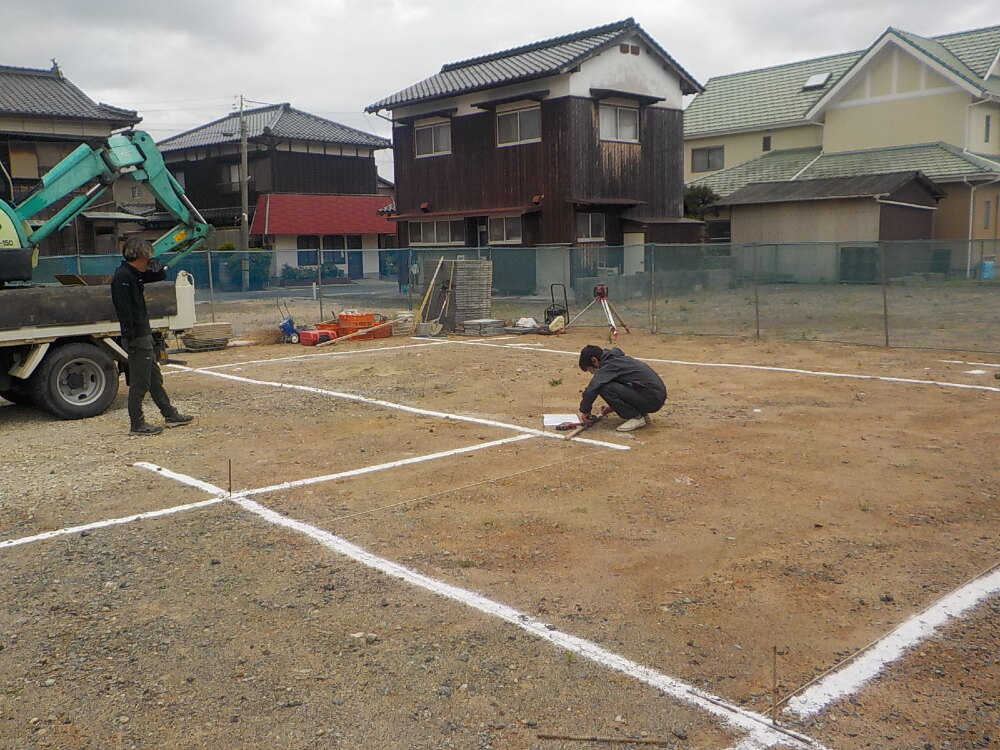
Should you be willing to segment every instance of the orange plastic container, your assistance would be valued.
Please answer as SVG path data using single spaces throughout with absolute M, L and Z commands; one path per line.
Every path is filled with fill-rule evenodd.
M 338 326 L 343 329 L 348 330 L 359 330 L 371 327 L 376 325 L 375 314 L 371 313 L 358 313 L 354 314 L 342 313 L 338 317 Z

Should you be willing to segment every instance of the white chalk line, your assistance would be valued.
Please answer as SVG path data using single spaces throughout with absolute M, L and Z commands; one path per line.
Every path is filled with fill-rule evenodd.
M 227 491 L 216 486 L 147 462 L 136 462 L 135 466 L 150 470 L 214 495 L 216 499 L 188 504 L 75 526 L 24 537 L 0 541 L 0 549 L 46 540 L 62 536 L 169 515 L 214 504 L 224 499 L 229 495 Z M 519 435 L 514 437 L 497 440 L 449 450 L 346 471 L 333 474 L 292 481 L 251 490 L 243 490 L 240 495 L 256 495 L 371 473 L 450 456 L 462 454 L 534 438 L 534 435 Z
M 68 535 L 131 523 L 137 521 L 166 516 L 223 502 L 224 497 L 215 497 L 213 499 L 146 512 L 124 517 L 104 520 L 72 527 L 69 527 L 20 538 L 0 541 L 0 549 L 22 545 Z M 225 493 L 220 490 L 212 494 Z
M 254 379 L 215 371 L 187 369 L 191 372 L 221 378 L 243 383 L 295 390 L 343 399 L 402 411 L 414 414 L 517 431 L 527 435 L 565 441 L 565 436 L 510 423 L 420 408 L 377 399 L 373 399 L 351 393 L 341 392 L 310 386 Z M 630 450 L 630 446 L 597 440 L 575 437 L 571 441 L 624 451 Z
M 856 693 L 886 667 L 922 641 L 928 638 L 952 618 L 960 616 L 990 596 L 1000 593 L 1000 568 L 991 573 L 976 579 L 948 594 L 933 605 L 904 622 L 844 667 L 830 674 L 789 701 L 785 711 L 805 718 L 820 712 L 831 703 Z
M 246 497 L 247 491 L 230 496 L 230 500 L 245 510 L 270 523 L 307 536 L 330 550 L 389 576 L 505 621 L 543 640 L 647 684 L 675 698 L 700 708 L 732 726 L 748 732 L 760 748 L 783 745 L 795 748 L 823 748 L 817 742 L 801 734 L 772 727 L 768 718 L 728 703 L 722 699 L 607 650 L 595 643 L 558 630 L 530 615 L 471 591 L 430 577 L 392 561 L 378 556 L 340 537 L 311 524 L 288 517 Z M 201 487 L 214 494 L 220 492 L 219 488 L 196 479 L 144 462 L 135 464 L 190 486 Z
M 317 352 L 283 357 L 235 362 L 192 368 L 180 369 L 176 372 L 191 371 L 199 372 L 230 368 L 236 368 L 249 365 L 285 363 L 298 360 L 334 357 L 341 358 L 358 354 L 363 354 L 396 351 L 402 349 L 423 348 L 441 345 L 437 342 L 432 343 L 404 344 L 396 346 L 371 348 L 345 351 L 346 350 Z
M 956 364 L 994 368 L 1000 368 L 1000 364 L 995 363 L 975 362 L 971 362 L 959 360 L 938 360 L 939 362 L 951 364 Z
M 635 357 L 641 361 L 686 366 L 743 369 L 814 376 L 878 381 L 914 385 L 926 385 L 939 387 L 1000 393 L 1000 387 L 988 386 L 941 381 L 846 373 L 808 370 L 804 369 L 732 363 L 718 363 Z M 492 344 L 484 342 L 446 341 L 450 344 L 482 346 L 509 349 L 519 349 L 525 351 L 542 352 L 578 356 L 578 352 L 572 352 L 517 344 L 507 345 Z
M 284 490 L 366 474 L 460 454 L 481 450 L 523 440 L 534 439 L 535 435 L 519 435 L 511 438 L 506 438 L 426 455 L 413 457 L 371 466 L 354 469 L 332 474 L 285 482 L 278 484 L 240 492 L 240 496 L 250 496 Z

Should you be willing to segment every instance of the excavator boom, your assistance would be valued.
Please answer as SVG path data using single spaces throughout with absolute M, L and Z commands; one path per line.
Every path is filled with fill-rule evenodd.
M 174 252 L 173 264 L 201 246 L 215 232 L 190 202 L 181 186 L 169 172 L 152 138 L 141 130 L 109 136 L 101 146 L 81 145 L 44 175 L 36 189 L 14 206 L 0 200 L 0 285 L 8 281 L 27 281 L 31 279 L 31 270 L 37 263 L 37 247 L 46 238 L 64 228 L 120 179 L 130 179 L 146 185 L 161 206 L 177 220 L 177 224 L 154 242 L 155 256 Z M 63 204 L 53 216 L 40 222 L 28 223 L 32 218 L 59 204 Z

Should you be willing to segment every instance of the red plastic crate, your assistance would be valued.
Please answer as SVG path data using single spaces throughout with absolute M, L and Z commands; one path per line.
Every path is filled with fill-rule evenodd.
M 312 346 L 337 338 L 336 332 L 328 330 L 304 330 L 299 333 L 301 345 Z

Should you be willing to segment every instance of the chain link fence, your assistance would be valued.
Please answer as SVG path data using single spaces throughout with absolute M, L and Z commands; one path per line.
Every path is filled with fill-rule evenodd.
M 332 304 L 323 309 L 323 295 L 336 295 L 341 306 L 361 307 L 386 314 L 418 306 L 429 280 L 423 270 L 440 259 L 492 261 L 492 316 L 512 323 L 527 316 L 542 323 L 547 308 L 568 303 L 571 320 L 578 326 L 607 326 L 601 305 L 592 305 L 595 286 L 605 285 L 611 307 L 628 327 L 668 334 L 730 336 L 836 342 L 852 344 L 1000 352 L 1000 273 L 995 266 L 1000 244 L 997 240 L 862 243 L 777 243 L 532 247 L 415 247 L 389 251 L 395 276 L 381 280 L 348 279 L 344 268 L 333 264 L 279 268 L 273 251 L 203 251 L 190 254 L 177 267 L 193 274 L 201 301 L 228 299 L 251 296 L 273 305 L 276 298 L 311 296 L 319 305 L 317 321 L 332 311 Z M 121 256 L 78 256 L 40 257 L 35 282 L 54 282 L 57 274 L 85 275 L 98 282 L 117 268 Z M 363 285 L 365 291 L 352 298 L 352 289 Z

